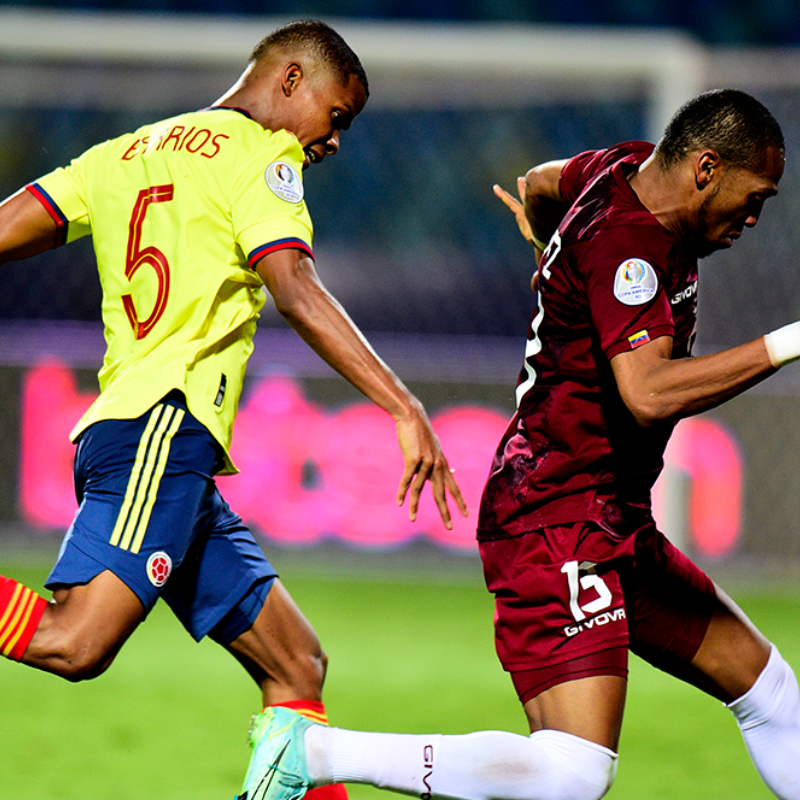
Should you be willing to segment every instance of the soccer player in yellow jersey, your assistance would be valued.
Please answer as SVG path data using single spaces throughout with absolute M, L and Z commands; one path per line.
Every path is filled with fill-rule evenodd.
M 303 199 L 302 170 L 338 152 L 341 135 L 366 105 L 368 80 L 356 55 L 336 32 L 320 22 L 297 22 L 273 32 L 257 46 L 241 79 L 211 107 L 150 125 L 92 148 L 68 165 L 27 186 L 0 205 L 0 262 L 27 257 L 89 234 L 93 239 L 102 287 L 107 352 L 99 376 L 101 395 L 75 427 L 77 492 L 82 502 L 46 585 L 54 592 L 50 603 L 12 579 L 0 576 L 0 654 L 74 681 L 99 675 L 161 596 L 196 639 L 208 635 L 228 649 L 259 683 L 265 705 L 285 704 L 318 721 L 326 720 L 320 696 L 327 660 L 315 635 L 247 529 L 218 494 L 213 475 L 235 470 L 228 453 L 245 367 L 266 287 L 283 317 L 320 356 L 394 418 L 405 463 L 397 498 L 414 520 L 424 483 L 429 482 L 445 525 L 451 527 L 446 492 L 466 515 L 465 504 L 420 403 L 378 357 L 316 275 L 313 258 L 311 221 Z

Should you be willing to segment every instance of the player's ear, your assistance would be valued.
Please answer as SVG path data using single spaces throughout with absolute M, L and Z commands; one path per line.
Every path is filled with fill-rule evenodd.
M 282 87 L 284 95 L 288 97 L 295 92 L 303 78 L 303 70 L 301 65 L 295 61 L 285 66 L 283 73 Z
M 718 172 L 721 165 L 721 159 L 719 155 L 715 150 L 707 149 L 696 155 L 694 163 L 695 169 L 695 179 L 696 185 L 699 190 L 703 190 L 713 181 L 714 177 Z

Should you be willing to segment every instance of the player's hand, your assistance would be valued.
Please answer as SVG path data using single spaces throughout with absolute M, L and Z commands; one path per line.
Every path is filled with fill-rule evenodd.
M 517 188 L 520 200 L 518 200 L 497 184 L 493 186 L 494 194 L 514 213 L 521 235 L 534 247 L 537 260 L 541 258 L 542 252 L 534 237 L 530 223 L 526 216 L 523 203 L 526 189 L 526 177 L 517 177 Z M 538 271 L 533 273 L 531 280 L 531 288 L 533 292 L 538 292 Z
M 535 247 L 534 238 L 531 226 L 525 214 L 524 203 L 526 181 L 524 177 L 517 177 L 518 200 L 496 183 L 493 187 L 493 192 L 507 207 L 514 215 L 521 234 L 531 245 Z
M 409 499 L 409 517 L 412 522 L 416 520 L 420 497 L 425 483 L 429 482 L 441 517 L 447 529 L 451 530 L 453 526 L 447 500 L 447 491 L 452 496 L 462 516 L 468 516 L 468 509 L 424 410 L 421 406 L 414 413 L 396 421 L 398 439 L 405 461 L 405 468 L 399 485 L 397 499 L 398 505 L 402 506 L 407 495 Z

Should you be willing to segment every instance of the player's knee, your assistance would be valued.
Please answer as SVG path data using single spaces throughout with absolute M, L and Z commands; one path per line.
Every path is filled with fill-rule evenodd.
M 532 734 L 531 739 L 546 751 L 558 775 L 553 782 L 553 798 L 569 797 L 573 800 L 599 800 L 606 795 L 613 784 L 616 774 L 618 755 L 611 750 L 579 737 L 558 731 L 544 730 Z
M 613 784 L 616 773 L 616 758 L 612 761 L 609 757 L 609 763 L 605 765 L 591 764 L 593 765 L 576 764 L 568 770 L 564 770 L 561 777 L 558 798 L 568 797 L 572 800 L 601 800 L 607 793 Z
M 94 679 L 105 672 L 114 658 L 103 654 L 102 655 L 79 649 L 68 654 L 61 663 L 60 676 L 73 683 Z
M 51 655 L 46 661 L 46 669 L 71 682 L 79 682 L 95 678 L 104 672 L 111 664 L 114 654 L 85 637 L 71 633 L 52 638 L 50 645 Z
M 618 760 L 616 754 L 608 757 L 608 761 L 606 765 L 592 767 L 591 771 L 585 777 L 587 784 L 583 797 L 587 800 L 599 800 L 604 797 L 611 788 L 615 780 Z

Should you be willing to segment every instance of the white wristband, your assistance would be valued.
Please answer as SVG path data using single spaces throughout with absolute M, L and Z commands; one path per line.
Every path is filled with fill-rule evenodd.
M 782 327 L 765 335 L 764 340 L 770 360 L 775 367 L 780 367 L 792 361 L 800 359 L 800 320 Z

